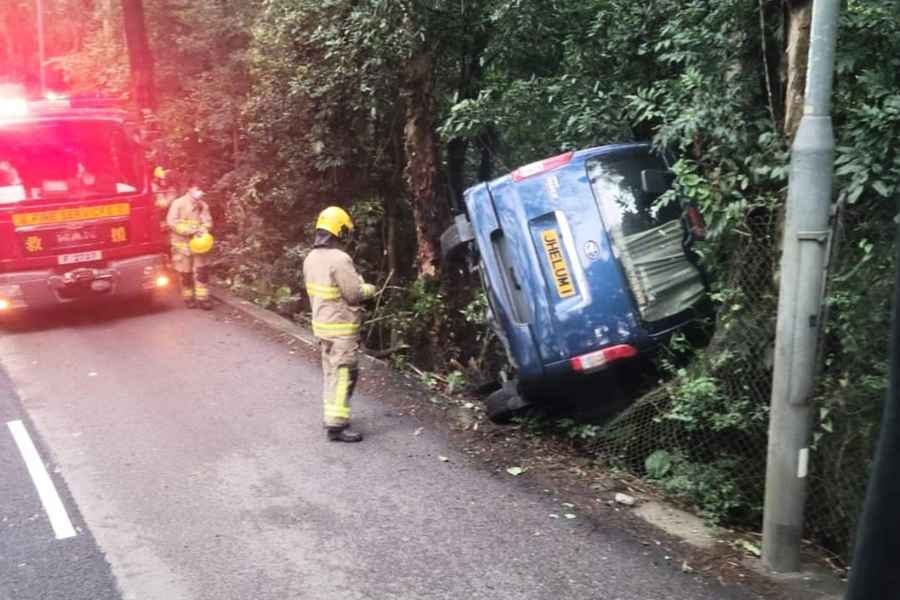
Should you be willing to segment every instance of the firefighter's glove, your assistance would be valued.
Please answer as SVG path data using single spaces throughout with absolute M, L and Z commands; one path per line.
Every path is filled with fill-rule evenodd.
M 361 287 L 362 296 L 366 300 L 372 299 L 376 294 L 376 288 L 373 284 L 363 283 Z

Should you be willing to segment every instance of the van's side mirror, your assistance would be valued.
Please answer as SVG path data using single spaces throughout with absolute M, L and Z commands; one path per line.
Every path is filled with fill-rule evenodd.
M 641 171 L 641 178 L 642 188 L 645 193 L 652 195 L 660 195 L 667 191 L 671 186 L 675 179 L 675 175 L 672 171 L 656 169 L 646 169 Z

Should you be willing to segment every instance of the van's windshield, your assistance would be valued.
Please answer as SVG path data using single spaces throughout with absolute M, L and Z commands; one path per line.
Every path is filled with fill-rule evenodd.
M 131 194 L 141 190 L 143 184 L 141 154 L 128 140 L 121 124 L 114 121 L 57 119 L 14 122 L 0 125 L 0 204 L 52 199 L 65 200 L 79 200 L 93 197 Z

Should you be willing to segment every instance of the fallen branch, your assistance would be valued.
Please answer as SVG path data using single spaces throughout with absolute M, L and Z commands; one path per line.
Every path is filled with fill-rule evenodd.
M 376 303 L 372 314 L 377 315 L 380 308 L 384 292 L 387 288 L 394 274 L 394 270 L 391 270 L 381 288 L 376 294 Z M 383 316 L 370 320 L 367 324 L 374 323 L 385 319 L 388 316 Z M 370 328 L 366 337 L 366 343 L 368 343 L 375 328 Z
M 368 355 L 374 358 L 384 358 L 398 352 L 406 350 L 411 347 L 405 344 L 401 344 L 396 346 L 389 348 L 381 350 L 377 350 L 365 349 L 364 352 Z

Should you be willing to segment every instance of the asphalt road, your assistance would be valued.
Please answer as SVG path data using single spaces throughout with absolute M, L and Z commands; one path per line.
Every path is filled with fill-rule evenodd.
M 116 600 L 120 598 L 108 564 L 86 528 L 64 483 L 52 464 L 45 468 L 68 517 L 74 536 L 57 539 L 20 449 L 7 423 L 12 423 L 24 430 L 41 458 L 46 458 L 47 452 L 22 410 L 12 384 L 4 373 L 0 372 L 0 600 L 41 600 L 55 598 L 71 600 Z
M 714 600 L 751 598 L 751 594 L 686 575 L 618 529 L 597 525 L 519 481 L 497 477 L 472 465 L 440 435 L 408 417 L 397 417 L 363 387 L 354 404 L 354 418 L 368 438 L 359 446 L 328 443 L 321 428 L 320 375 L 315 354 L 305 349 L 292 350 L 263 331 L 235 320 L 223 306 L 211 313 L 186 310 L 171 302 L 159 308 L 111 307 L 26 317 L 0 333 L 0 359 L 19 396 L 0 402 L 3 419 L 24 419 L 40 446 L 78 533 L 74 538 L 55 540 L 8 432 L 0 429 L 0 598 L 62 600 L 115 598 L 112 577 L 125 600 L 448 599 L 505 599 Z M 33 566 L 31 576 L 15 576 L 22 563 Z

